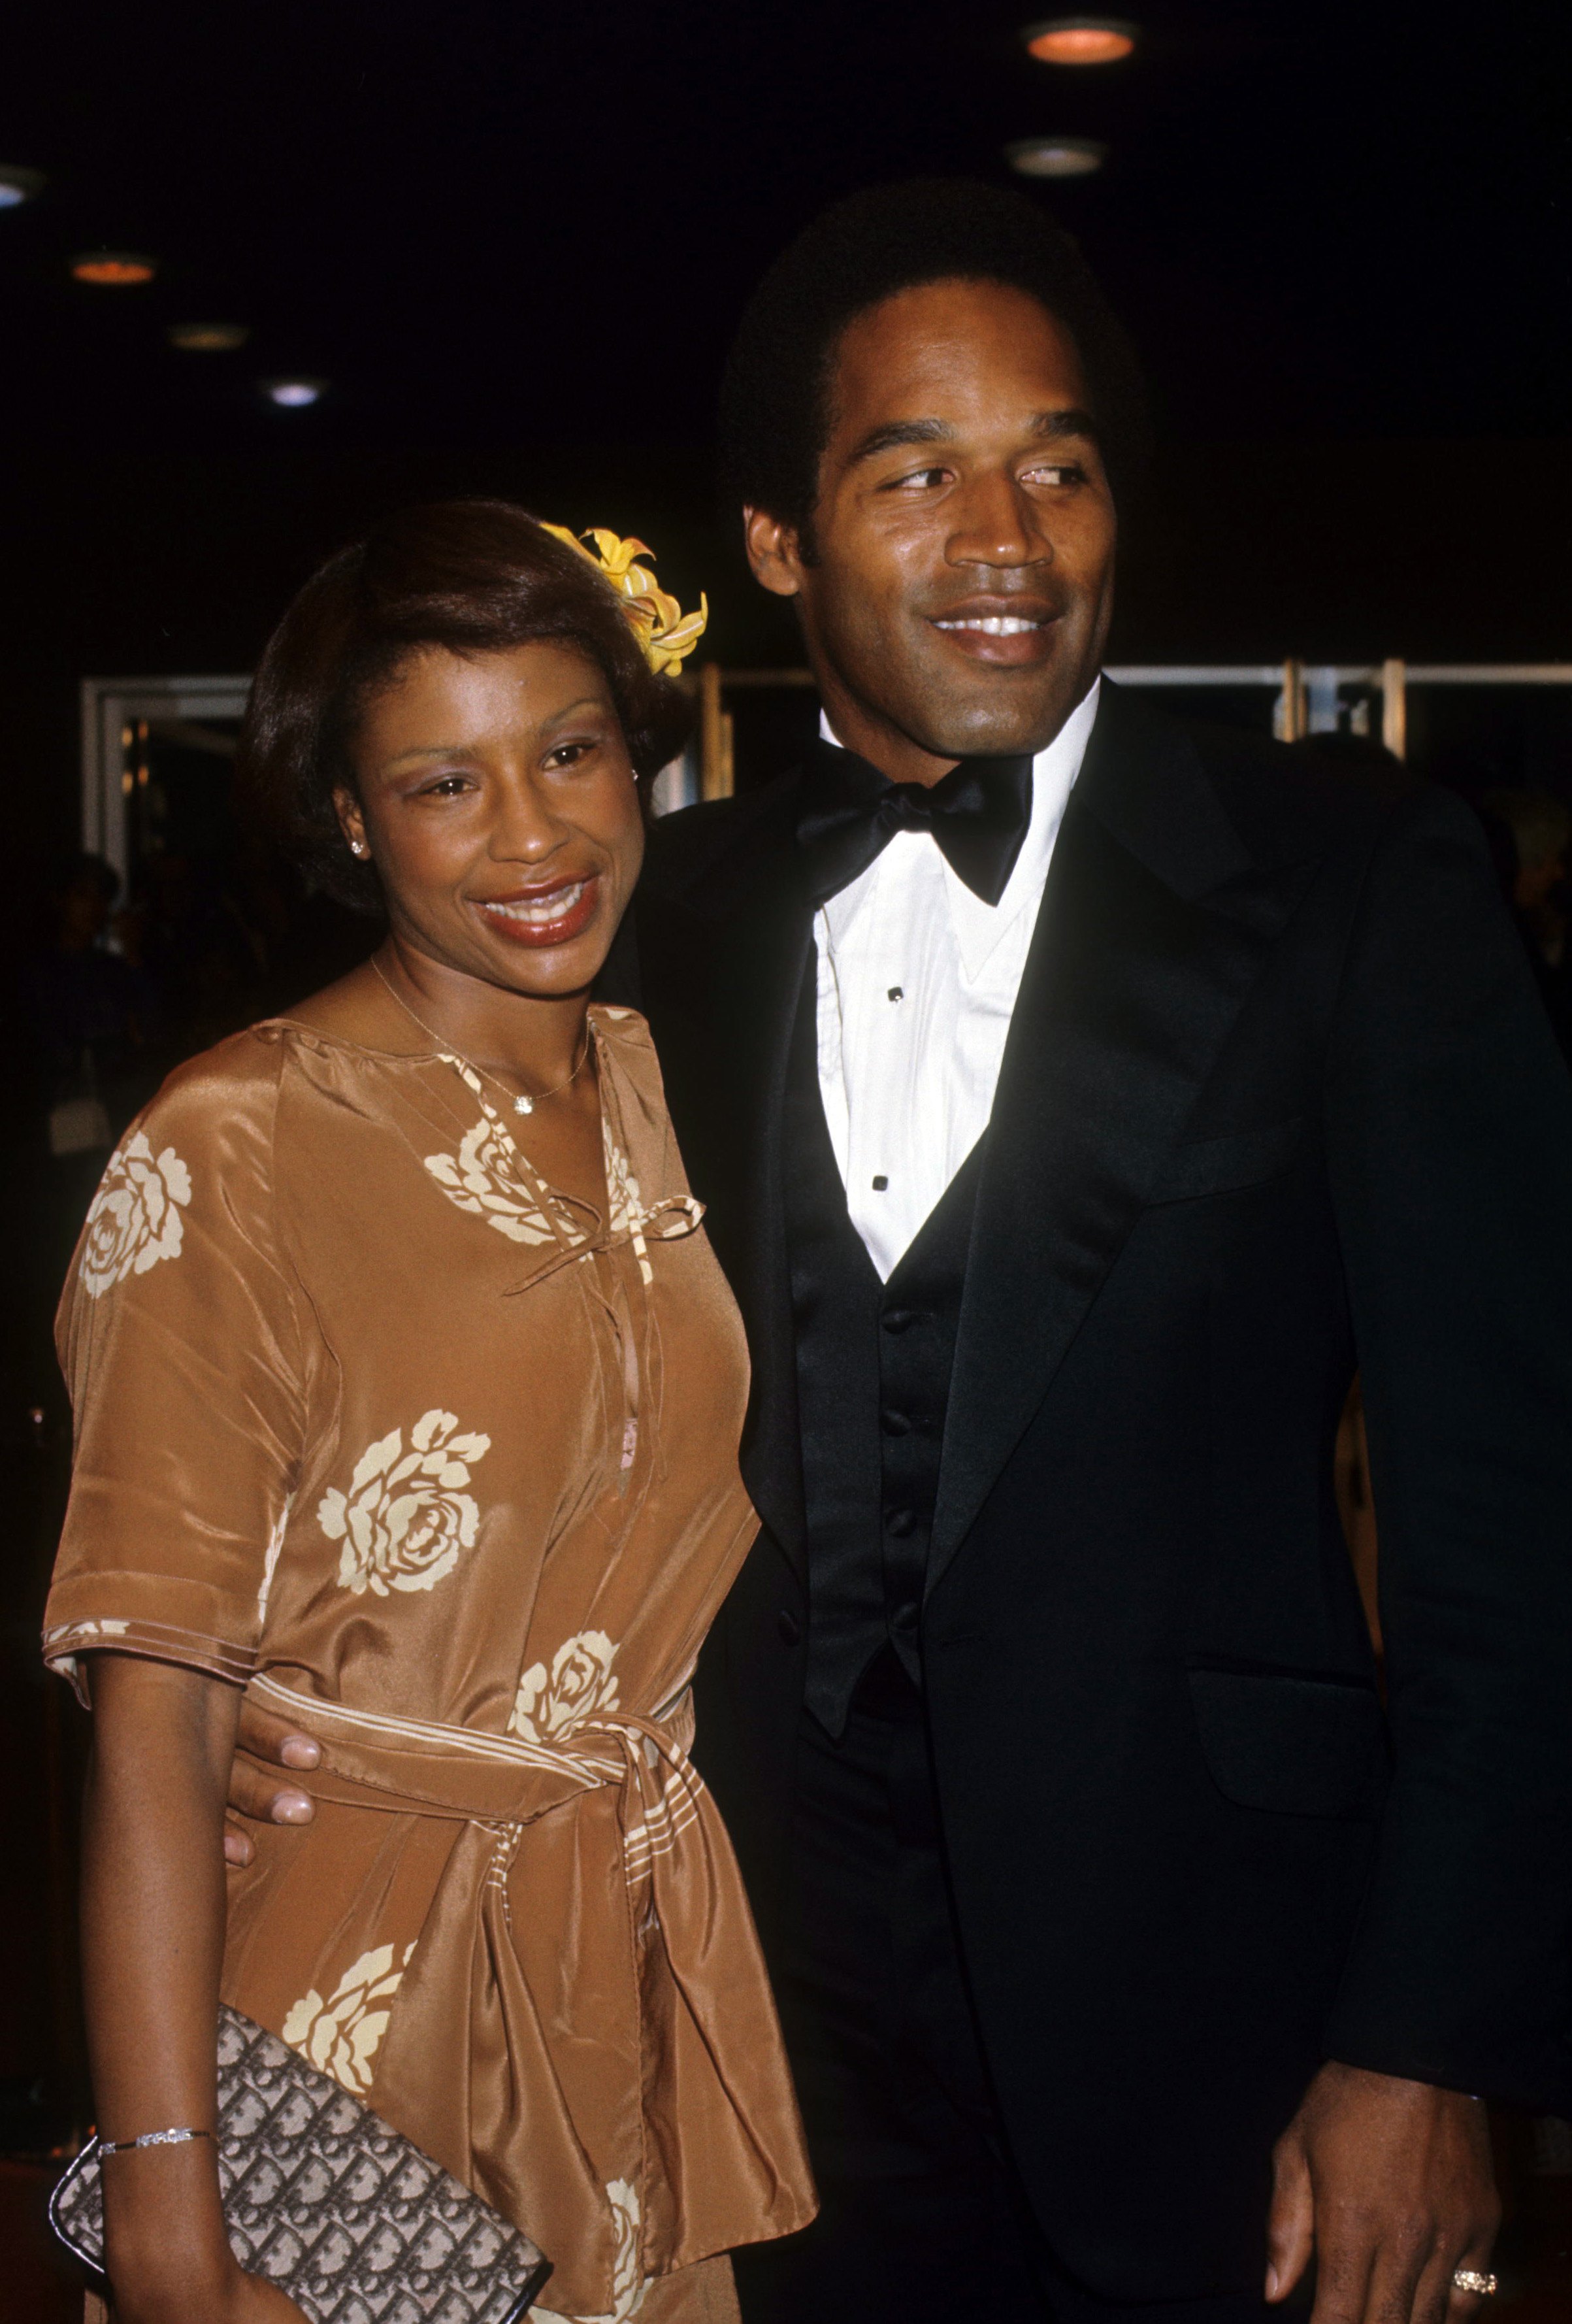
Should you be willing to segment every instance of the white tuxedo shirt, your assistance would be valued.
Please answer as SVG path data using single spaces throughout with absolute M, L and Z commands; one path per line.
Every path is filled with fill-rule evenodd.
M 816 912 L 818 1071 L 824 1111 L 851 1218 L 882 1280 L 889 1277 L 988 1123 L 1009 1028 L 1061 822 L 1084 756 L 1097 709 L 1100 681 L 1096 681 L 1052 742 L 1034 758 L 1030 824 L 1000 902 L 988 906 L 955 874 L 929 833 L 896 832 L 869 868 Z M 840 740 L 822 717 L 821 732 L 831 743 Z

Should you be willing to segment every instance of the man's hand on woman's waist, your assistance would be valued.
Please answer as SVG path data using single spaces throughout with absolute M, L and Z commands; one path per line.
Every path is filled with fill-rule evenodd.
M 245 1698 L 241 1706 L 235 1757 L 231 1767 L 224 1842 L 225 1858 L 231 1866 L 244 1867 L 252 1861 L 254 1851 L 252 1840 L 240 1819 L 285 1824 L 303 1824 L 313 1821 L 316 1810 L 311 1794 L 299 1784 L 280 1780 L 250 1762 L 263 1761 L 268 1767 L 308 1771 L 320 1765 L 321 1752 L 318 1741 L 292 1729 L 285 1720 L 270 1713 Z

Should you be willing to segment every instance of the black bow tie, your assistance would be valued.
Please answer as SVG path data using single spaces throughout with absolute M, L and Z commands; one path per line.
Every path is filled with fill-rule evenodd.
M 933 786 L 893 782 L 855 753 L 820 740 L 807 763 L 797 834 L 814 902 L 823 904 L 860 875 L 898 830 L 929 832 L 956 874 L 983 901 L 997 907 L 1008 881 L 1030 822 L 1034 763 L 1030 756 L 964 759 Z

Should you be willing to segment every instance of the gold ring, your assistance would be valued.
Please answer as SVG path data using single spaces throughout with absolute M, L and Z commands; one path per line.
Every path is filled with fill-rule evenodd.
M 1452 2283 L 1457 2290 L 1472 2294 L 1486 2297 L 1495 2294 L 1498 2289 L 1498 2278 L 1494 2273 L 1460 2267 L 1453 2272 Z

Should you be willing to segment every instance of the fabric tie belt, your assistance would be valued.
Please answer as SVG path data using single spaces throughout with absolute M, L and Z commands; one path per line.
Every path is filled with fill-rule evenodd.
M 686 1690 L 664 1717 L 605 1712 L 546 1741 L 381 1716 L 321 1702 L 258 1674 L 246 1690 L 258 1705 L 322 1744 L 323 1764 L 310 1780 L 315 1797 L 351 1808 L 460 1823 L 423 1922 L 375 2062 L 372 2107 L 534 2237 L 554 2264 L 551 2308 L 574 2316 L 626 2317 L 639 2282 L 744 2243 L 793 2231 L 814 2216 L 813 2190 L 773 2005 L 736 1865 L 716 1808 L 686 1755 L 694 1723 Z M 515 1866 L 529 1828 L 575 1801 L 615 1788 L 615 1813 L 582 1829 L 615 1834 L 616 1864 L 578 1834 L 551 1858 L 554 1893 L 566 1863 L 577 1883 L 576 1910 L 553 1915 L 552 1927 L 574 1931 L 576 1959 L 523 1961 L 531 1931 L 513 1919 L 529 1906 L 529 1850 Z

